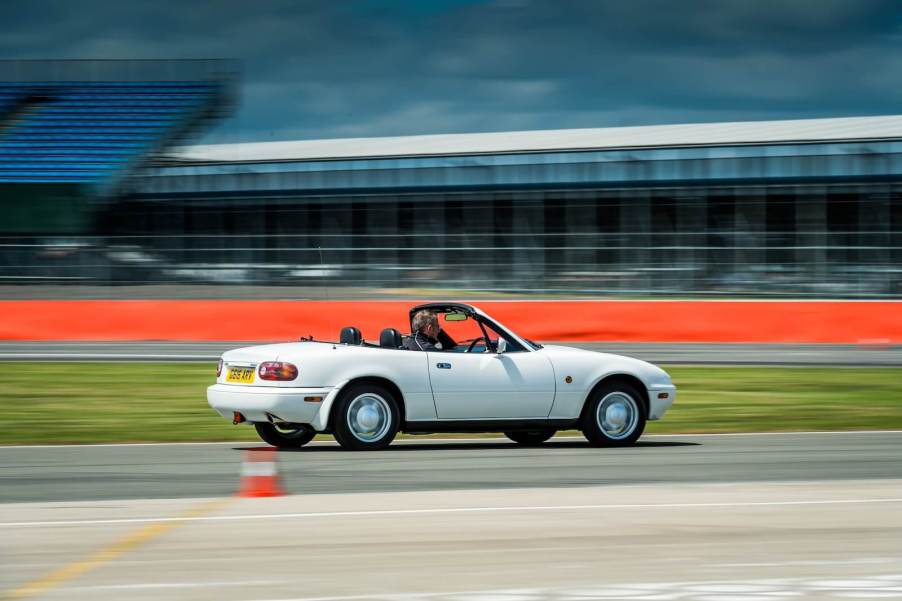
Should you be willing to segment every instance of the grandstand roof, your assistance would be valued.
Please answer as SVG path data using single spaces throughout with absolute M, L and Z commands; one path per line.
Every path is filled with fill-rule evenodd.
M 902 115 L 884 116 L 795 120 L 737 122 L 506 132 L 288 141 L 187 146 L 179 149 L 170 159 L 203 163 L 291 161 L 461 155 L 667 147 L 803 143 L 902 139 Z

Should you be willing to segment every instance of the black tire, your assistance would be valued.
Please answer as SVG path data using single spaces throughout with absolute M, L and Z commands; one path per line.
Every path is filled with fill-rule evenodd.
M 253 423 L 258 434 L 263 441 L 273 446 L 280 448 L 299 448 L 310 442 L 315 437 L 316 432 L 311 428 L 298 425 L 296 428 L 290 428 L 285 426 L 279 427 L 269 423 Z
M 342 447 L 348 450 L 380 450 L 386 448 L 393 440 L 398 432 L 400 417 L 398 401 L 390 391 L 378 384 L 363 383 L 354 385 L 342 391 L 333 410 L 332 429 L 335 438 Z
M 526 431 L 518 431 L 504 432 L 504 436 L 517 443 L 526 446 L 538 446 L 551 439 L 557 430 L 545 429 L 544 430 Z
M 602 387 L 594 393 L 588 402 L 581 426 L 582 433 L 593 446 L 628 446 L 634 444 L 643 433 L 647 419 L 645 403 L 641 394 L 631 384 L 615 382 Z M 603 404 L 607 404 L 603 410 L 605 419 L 599 419 L 599 409 Z M 622 432 L 615 431 L 620 425 L 619 421 L 623 422 Z M 612 417 L 613 421 L 608 423 L 607 417 Z M 607 426 L 602 427 L 602 422 Z

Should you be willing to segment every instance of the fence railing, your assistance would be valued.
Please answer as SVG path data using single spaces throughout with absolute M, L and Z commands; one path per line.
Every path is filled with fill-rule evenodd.
M 433 240 L 414 234 L 385 236 L 373 235 L 171 236 L 74 237 L 62 239 L 0 238 L 0 288 L 15 296 L 41 295 L 42 286 L 110 287 L 103 296 L 141 297 L 143 287 L 168 286 L 173 297 L 192 296 L 202 286 L 277 287 L 356 290 L 415 289 L 528 294 L 577 294 L 642 295 L 871 298 L 902 297 L 902 247 L 888 244 L 864 244 L 868 237 L 852 231 L 845 235 L 818 232 L 772 233 L 730 231 L 721 233 L 677 234 L 630 234 L 564 233 L 535 236 L 520 234 L 447 235 Z M 898 231 L 882 239 L 899 241 Z

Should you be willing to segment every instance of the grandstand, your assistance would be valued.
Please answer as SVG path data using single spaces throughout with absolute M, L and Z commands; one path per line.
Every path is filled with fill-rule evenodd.
M 164 148 L 215 101 L 218 87 L 217 83 L 119 82 L 42 82 L 16 83 L 0 82 L 0 109 L 5 112 L 0 140 L 0 183 L 29 182 L 54 182 L 81 183 L 103 181 L 125 174 L 129 165 L 154 150 Z
M 227 111 L 231 103 L 232 80 L 223 61 L 13 61 L 0 64 L 0 126 L 0 204 L 7 218 L 0 223 L 0 231 L 15 233 L 89 233 L 92 204 L 115 195 L 123 181 L 152 157 L 202 131 Z

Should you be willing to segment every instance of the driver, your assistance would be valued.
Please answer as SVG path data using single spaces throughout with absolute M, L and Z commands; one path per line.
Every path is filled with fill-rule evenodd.
M 431 311 L 425 310 L 420 310 L 414 314 L 411 322 L 412 328 L 412 333 L 403 343 L 403 347 L 409 350 L 428 351 L 434 351 L 441 350 L 437 347 L 438 341 L 438 337 L 441 329 L 437 315 Z

